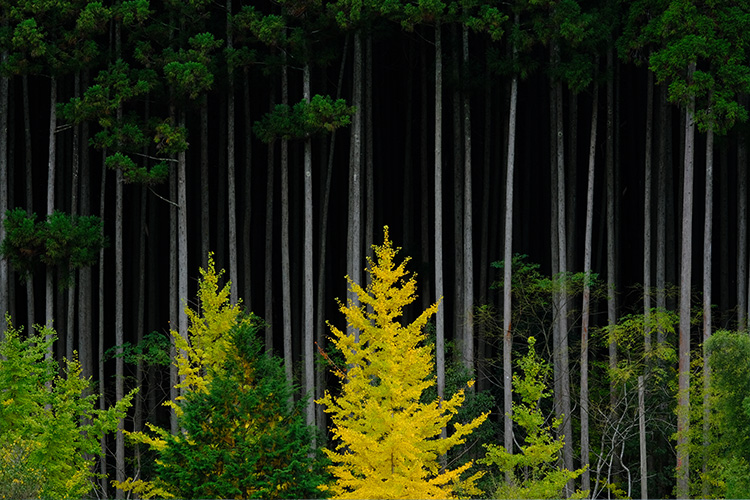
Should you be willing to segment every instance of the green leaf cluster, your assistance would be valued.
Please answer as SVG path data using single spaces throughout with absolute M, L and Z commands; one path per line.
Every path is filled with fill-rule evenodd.
M 513 388 L 522 401 L 513 403 L 512 419 L 522 430 L 525 444 L 520 447 L 520 453 L 509 453 L 504 447 L 493 444 L 485 445 L 488 453 L 480 462 L 497 468 L 504 477 L 509 477 L 510 481 L 501 480 L 493 498 L 537 499 L 558 498 L 567 481 L 578 478 L 585 469 L 571 471 L 557 466 L 558 455 L 564 444 L 564 437 L 554 438 L 552 429 L 560 425 L 559 419 L 554 418 L 548 423 L 539 405 L 541 401 L 551 395 L 546 382 L 551 370 L 550 366 L 536 354 L 534 337 L 528 337 L 528 353 L 518 361 L 518 367 L 524 375 L 513 374 Z M 574 497 L 583 498 L 588 492 L 579 492 Z
M 356 112 L 356 107 L 346 105 L 345 99 L 334 99 L 329 96 L 314 95 L 309 102 L 304 100 L 291 107 L 287 105 L 280 104 L 276 106 L 273 112 L 268 113 L 259 121 L 255 123 L 254 130 L 256 134 L 262 141 L 269 143 L 277 139 L 303 139 L 317 134 L 330 132 L 350 124 L 352 115 Z
M 90 380 L 81 377 L 81 367 L 77 360 L 65 360 L 62 375 L 57 376 L 58 364 L 46 354 L 56 339 L 56 333 L 49 327 L 40 327 L 23 339 L 21 330 L 13 328 L 10 317 L 6 317 L 9 326 L 4 339 L 0 344 L 0 492 L 4 497 L 19 498 L 82 498 L 90 492 L 95 457 L 101 453 L 100 439 L 103 434 L 116 429 L 118 421 L 124 417 L 133 396 L 133 391 L 107 410 L 95 409 L 98 396 L 89 390 Z
M 29 213 L 21 208 L 7 210 L 4 222 L 6 235 L 0 247 L 0 253 L 9 260 L 14 269 L 25 275 L 30 274 L 39 262 L 51 267 L 59 267 L 64 274 L 76 269 L 94 264 L 97 260 L 99 251 L 108 244 L 102 230 L 102 220 L 96 216 L 71 216 L 58 210 L 41 221 L 37 221 L 35 212 Z
M 263 324 L 258 320 L 236 325 L 231 333 L 231 348 L 222 366 L 214 370 L 206 391 L 189 392 L 180 404 L 183 413 L 178 422 L 184 433 L 166 436 L 166 445 L 159 453 L 156 474 L 172 493 L 181 498 L 320 498 L 322 493 L 316 487 L 326 481 L 323 455 L 312 449 L 313 429 L 304 424 L 304 400 L 289 406 L 292 389 L 287 383 L 280 361 L 266 354 L 256 334 Z

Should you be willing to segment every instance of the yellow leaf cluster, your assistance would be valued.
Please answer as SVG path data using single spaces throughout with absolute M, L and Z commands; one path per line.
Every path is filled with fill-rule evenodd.
M 439 458 L 454 446 L 463 443 L 466 437 L 487 418 L 486 414 L 465 425 L 456 423 L 450 436 L 440 440 L 441 429 L 448 425 L 464 400 L 464 392 L 460 391 L 448 400 L 425 403 L 420 400 L 425 389 L 434 385 L 432 347 L 425 344 L 424 327 L 431 316 L 437 312 L 438 304 L 433 304 L 412 323 L 403 325 L 399 321 L 404 307 L 416 299 L 416 282 L 414 276 L 408 277 L 405 267 L 407 259 L 397 265 L 394 260 L 398 250 L 391 245 L 386 226 L 383 246 L 374 246 L 376 262 L 370 260 L 368 270 L 372 280 L 366 289 L 348 279 L 351 288 L 359 299 L 359 304 L 352 301 L 339 307 L 349 324 L 359 332 L 358 338 L 346 334 L 331 325 L 332 341 L 343 354 L 348 368 L 340 396 L 335 398 L 328 392 L 317 403 L 324 404 L 334 426 L 332 430 L 336 444 L 335 449 L 325 451 L 334 464 L 329 469 L 337 481 L 323 488 L 338 498 L 448 498 L 460 491 L 469 494 L 478 492 L 473 485 L 476 475 L 461 483 L 460 475 L 471 467 L 471 463 L 453 470 L 441 470 Z

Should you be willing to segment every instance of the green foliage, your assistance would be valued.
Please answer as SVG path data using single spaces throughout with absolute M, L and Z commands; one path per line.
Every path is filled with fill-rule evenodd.
M 578 478 L 585 470 L 581 469 L 573 471 L 557 467 L 558 454 L 564 443 L 564 437 L 554 439 L 552 429 L 560 425 L 558 418 L 548 423 L 539 405 L 542 400 L 550 395 L 546 382 L 551 370 L 550 366 L 536 355 L 534 337 L 528 337 L 528 353 L 518 361 L 518 366 L 524 376 L 513 375 L 513 388 L 522 401 L 513 403 L 512 419 L 522 430 L 525 444 L 520 446 L 519 453 L 511 454 L 502 446 L 491 444 L 486 445 L 487 453 L 482 463 L 496 467 L 500 473 L 511 478 L 509 482 L 502 480 L 492 498 L 541 499 L 559 498 L 563 488 L 569 480 Z M 579 491 L 573 496 L 581 498 L 588 493 Z
M 4 340 L 0 345 L 0 493 L 12 498 L 82 498 L 89 493 L 93 476 L 94 456 L 101 454 L 100 439 L 103 434 L 116 429 L 118 420 L 124 417 L 133 396 L 133 392 L 107 410 L 95 409 L 98 396 L 89 391 L 90 380 L 81 377 L 81 367 L 77 360 L 66 360 L 63 375 L 57 376 L 57 363 L 46 355 L 57 335 L 51 328 L 41 327 L 23 340 L 20 330 L 14 329 L 8 316 L 9 327 Z
M 277 139 L 297 139 L 306 138 L 316 134 L 330 132 L 350 124 L 352 115 L 356 112 L 356 107 L 347 106 L 345 99 L 333 99 L 329 96 L 314 95 L 309 103 L 303 100 L 292 107 L 281 104 L 276 106 L 273 112 L 265 114 L 263 118 L 255 124 L 254 131 L 262 141 L 269 143 Z
M 349 280 L 351 290 L 358 295 L 361 306 L 352 301 L 339 307 L 350 326 L 359 332 L 358 338 L 331 326 L 332 342 L 345 357 L 346 373 L 336 372 L 345 379 L 339 396 L 335 398 L 328 392 L 317 402 L 324 405 L 331 418 L 335 448 L 325 452 L 334 464 L 328 469 L 337 481 L 322 488 L 340 498 L 447 498 L 459 492 L 475 496 L 479 491 L 473 486 L 481 473 L 462 481 L 460 477 L 473 464 L 469 463 L 451 470 L 441 469 L 438 458 L 452 448 L 463 443 L 468 435 L 486 419 L 486 413 L 466 424 L 455 422 L 448 438 L 440 439 L 441 429 L 450 423 L 465 399 L 462 390 L 449 399 L 422 402 L 423 393 L 434 384 L 432 346 L 425 344 L 426 335 L 423 330 L 430 316 L 436 312 L 438 304 L 433 304 L 411 324 L 402 325 L 399 321 L 403 308 L 415 300 L 416 284 L 414 277 L 406 278 L 405 261 L 397 265 L 393 260 L 398 250 L 391 246 L 386 226 L 383 246 L 373 247 L 378 262 L 370 261 L 368 268 L 372 281 L 366 289 Z
M 97 262 L 99 250 L 108 244 L 103 234 L 101 218 L 94 216 L 73 216 L 57 211 L 46 217 L 44 221 L 37 221 L 35 212 L 30 214 L 20 207 L 6 211 L 5 223 L 6 236 L 0 247 L 0 253 L 9 260 L 14 269 L 25 275 L 31 274 L 38 261 L 48 266 L 60 268 L 66 278 L 72 270 L 91 265 Z M 67 284 L 67 278 L 62 283 Z
M 707 487 L 711 498 L 746 498 L 750 496 L 750 412 L 750 338 L 746 333 L 723 331 L 714 332 L 705 345 L 705 352 L 708 357 L 711 371 L 710 386 L 710 405 L 708 447 L 704 446 L 704 437 L 700 435 L 695 437 L 694 456 L 702 457 L 708 465 L 706 472 L 700 474 L 699 479 L 694 486 L 700 491 Z M 702 405 L 697 404 L 702 416 Z M 701 460 L 695 460 L 700 467 Z
M 169 491 L 181 498 L 319 498 L 321 493 L 316 487 L 326 481 L 322 454 L 310 448 L 314 430 L 304 424 L 304 401 L 299 401 L 290 409 L 288 403 L 293 389 L 287 384 L 280 360 L 267 356 L 256 334 L 264 324 L 258 320 L 237 325 L 230 335 L 231 348 L 222 366 L 214 370 L 206 391 L 189 392 L 181 404 L 183 414 L 178 422 L 184 433 L 166 436 L 166 445 L 159 453 L 156 472 Z

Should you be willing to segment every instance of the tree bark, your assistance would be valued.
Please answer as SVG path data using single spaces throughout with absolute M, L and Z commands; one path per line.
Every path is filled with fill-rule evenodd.
M 652 256 L 651 247 L 652 243 L 651 230 L 652 202 L 651 197 L 652 175 L 652 119 L 654 76 L 652 71 L 648 71 L 647 82 L 646 117 L 645 132 L 644 185 L 644 236 L 643 259 L 643 293 L 644 315 L 644 348 L 647 353 L 651 350 L 652 333 L 650 328 L 651 308 L 651 266 Z
M 31 139 L 31 116 L 30 109 L 28 79 L 27 75 L 22 75 L 22 82 L 23 105 L 24 123 L 25 156 L 26 192 L 26 201 L 27 213 L 31 214 L 34 210 L 33 205 L 33 180 L 32 157 L 33 151 Z M 34 282 L 33 275 L 29 275 L 26 281 L 27 309 L 27 325 L 28 331 L 33 331 L 33 326 L 35 323 L 35 301 Z
M 0 79 L 0 214 L 4 219 L 8 206 L 8 133 L 9 121 L 8 117 L 9 105 L 9 78 L 3 75 Z M 0 316 L 0 342 L 4 341 L 7 328 L 5 314 L 10 308 L 9 268 L 7 259 L 3 258 L 0 262 Z M 0 242 L 5 240 L 5 226 L 0 220 Z M 9 54 L 5 49 L 0 56 L 0 62 L 6 62 Z
M 361 283 L 361 270 L 362 266 L 361 249 L 361 217 L 362 213 L 361 200 L 362 187 L 361 180 L 362 163 L 361 154 L 361 142 L 363 114 L 362 109 L 363 90 L 362 77 L 362 34 L 358 31 L 354 36 L 352 104 L 358 108 L 352 118 L 349 169 L 349 187 L 347 241 L 347 273 L 350 279 L 357 283 Z M 347 296 L 356 306 L 359 302 L 356 294 L 348 290 Z M 357 342 L 359 338 L 358 331 L 348 325 L 347 330 L 350 335 L 354 335 Z
M 473 253 L 472 167 L 471 160 L 472 149 L 471 136 L 471 112 L 470 92 L 465 89 L 463 97 L 463 136 L 464 140 L 463 199 L 463 281 L 464 285 L 462 315 L 464 319 L 462 323 L 464 328 L 463 363 L 470 373 L 474 374 L 474 339 L 473 308 L 474 304 Z M 464 24 L 462 34 L 463 64 L 468 71 L 469 59 L 469 27 Z
M 638 377 L 638 407 L 639 429 L 640 474 L 640 496 L 641 500 L 648 500 L 648 491 L 647 454 L 645 408 L 645 389 L 644 378 L 642 375 Z
M 313 196 L 312 173 L 312 137 L 306 137 L 304 144 L 304 282 L 303 292 L 304 312 L 303 326 L 304 330 L 304 368 L 305 374 L 304 381 L 306 394 L 308 398 L 306 406 L 306 423 L 310 426 L 315 426 L 315 410 L 313 398 L 315 394 L 314 359 L 314 326 L 315 322 L 313 288 Z M 311 100 L 310 79 L 310 63 L 306 62 L 303 69 L 303 98 L 308 104 Z
M 710 428 L 709 422 L 710 412 L 710 375 L 709 356 L 705 349 L 706 344 L 712 334 L 712 244 L 713 222 L 713 170 L 714 134 L 713 129 L 709 127 L 706 138 L 706 166 L 704 228 L 703 253 L 703 344 L 704 348 L 703 363 L 703 446 L 704 450 L 703 469 L 705 475 L 708 471 L 709 436 Z M 708 498 L 708 480 L 702 480 L 704 498 Z
M 287 139 L 281 139 L 281 146 L 281 252 L 282 274 L 282 295 L 283 347 L 285 373 L 288 384 L 293 384 L 292 332 L 291 278 L 290 273 L 289 222 L 289 188 L 288 171 L 289 167 L 288 152 L 288 143 Z M 286 62 L 286 55 L 282 71 L 282 103 L 287 105 L 289 100 L 288 91 L 288 68 Z
M 200 188 L 201 206 L 201 266 L 204 270 L 208 268 L 208 256 L 210 249 L 209 241 L 210 239 L 210 194 L 209 190 L 210 186 L 209 181 L 209 143 L 208 130 L 209 124 L 208 95 L 204 94 L 201 98 L 200 107 L 200 124 L 201 146 L 200 174 L 201 184 Z
M 443 257 L 442 194 L 442 78 L 442 45 L 441 26 L 438 22 L 435 27 L 435 117 L 434 168 L 435 191 L 434 195 L 435 253 L 435 293 L 436 301 L 441 301 L 443 297 Z M 436 363 L 438 400 L 443 401 L 445 394 L 445 340 L 444 336 L 445 320 L 445 314 L 444 307 L 439 307 L 436 316 Z M 447 432 L 444 427 L 440 436 L 443 438 L 447 437 Z
M 273 225 L 274 203 L 274 187 L 275 145 L 272 141 L 268 146 L 266 190 L 265 214 L 266 218 L 265 223 L 265 241 L 264 264 L 265 279 L 264 294 L 264 318 L 266 323 L 265 332 L 265 352 L 270 355 L 273 351 L 273 259 Z M 274 99 L 275 93 L 271 90 L 269 100 L 269 107 L 272 111 L 275 104 Z
M 666 227 L 667 223 L 667 207 L 666 203 L 667 193 L 666 171 L 667 167 L 667 140 L 666 135 L 671 132 L 667 127 L 668 122 L 667 115 L 670 111 L 667 102 L 667 86 L 663 83 L 660 87 L 659 110 L 659 123 L 658 127 L 659 133 L 657 187 L 657 221 L 656 244 L 656 306 L 659 311 L 665 311 L 667 306 L 666 301 L 666 263 L 667 241 Z M 665 340 L 665 332 L 661 329 L 657 329 L 657 343 L 661 346 Z
M 689 498 L 689 431 L 690 417 L 689 413 L 690 359 L 690 329 L 692 242 L 693 182 L 694 134 L 695 125 L 693 120 L 695 101 L 693 97 L 685 112 L 685 139 L 683 189 L 681 264 L 679 323 L 679 352 L 677 422 L 677 480 L 676 493 L 678 498 Z M 688 72 L 689 78 L 695 68 L 695 63 L 691 63 Z
M 747 239 L 748 203 L 747 176 L 747 165 L 748 161 L 747 142 L 743 134 L 738 134 L 737 164 L 738 162 L 737 207 L 737 304 L 738 331 L 746 331 L 748 327 L 747 317 L 748 299 L 748 275 L 747 266 L 748 262 Z
M 451 30 L 452 40 L 451 49 L 453 89 L 452 95 L 453 181 L 453 226 L 454 248 L 453 255 L 455 260 L 453 265 L 454 277 L 453 303 L 445 305 L 452 308 L 453 314 L 453 321 L 454 341 L 456 348 L 454 355 L 455 360 L 465 365 L 466 354 L 465 323 L 466 318 L 463 310 L 465 286 L 464 281 L 464 267 L 463 224 L 464 220 L 463 209 L 463 180 L 462 169 L 463 165 L 462 156 L 463 149 L 462 138 L 463 131 L 462 124 L 462 103 L 461 94 L 459 89 L 460 75 L 459 36 L 455 24 L 451 24 Z
M 252 310 L 252 281 L 251 277 L 252 273 L 252 245 L 251 241 L 252 221 L 252 203 L 253 199 L 252 194 L 252 134 L 251 97 L 249 75 L 249 67 L 243 68 L 243 99 L 244 113 L 245 147 L 244 191 L 245 201 L 242 236 L 244 291 L 244 305 L 247 310 Z
M 229 268 L 230 288 L 230 302 L 233 306 L 238 300 L 238 285 L 237 228 L 236 192 L 235 145 L 235 108 L 234 75 L 233 68 L 228 67 L 227 88 L 227 182 L 228 192 L 227 196 L 228 206 Z M 232 4 L 231 0 L 226 0 L 226 12 L 227 49 L 232 51 L 233 45 L 231 33 L 231 22 Z
M 616 227 L 615 201 L 614 142 L 614 83 L 611 78 L 607 82 L 607 130 L 606 151 L 607 189 L 607 290 L 608 294 L 607 303 L 607 322 L 609 327 L 613 327 L 617 321 L 616 286 L 616 244 L 615 233 Z M 612 372 L 617 366 L 617 346 L 614 340 L 609 341 L 609 368 Z M 608 74 L 612 75 L 614 60 L 613 50 L 608 50 L 607 59 Z M 615 407 L 616 394 L 614 383 L 610 382 L 610 406 Z
M 595 177 L 595 165 L 597 138 L 598 116 L 599 86 L 595 81 L 593 91 L 590 142 L 588 161 L 587 190 L 586 215 L 584 247 L 584 271 L 585 279 L 583 291 L 581 326 L 581 381 L 580 385 L 581 445 L 581 466 L 585 468 L 581 478 L 581 487 L 583 491 L 590 490 L 590 471 L 588 467 L 589 463 L 590 444 L 589 423 L 589 346 L 590 298 L 590 284 L 592 269 L 592 247 Z
M 56 112 L 57 100 L 57 81 L 55 77 L 50 78 L 50 92 L 49 101 L 50 105 L 49 126 L 48 171 L 47 198 L 47 209 L 46 214 L 49 216 L 53 214 L 55 205 L 55 186 L 56 164 L 56 136 L 57 116 Z M 47 327 L 52 328 L 53 324 L 54 308 L 54 294 L 53 285 L 54 269 L 48 268 L 46 275 L 45 298 L 46 309 L 45 312 L 45 321 Z M 51 358 L 53 354 L 51 344 L 47 354 L 47 358 Z M 50 340 L 51 336 L 47 335 L 47 340 Z

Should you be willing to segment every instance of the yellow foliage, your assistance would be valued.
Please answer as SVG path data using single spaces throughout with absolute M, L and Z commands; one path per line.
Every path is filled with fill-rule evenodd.
M 448 400 L 423 403 L 420 399 L 425 389 L 434 385 L 432 347 L 425 344 L 424 327 L 431 316 L 437 312 L 438 304 L 433 304 L 411 324 L 403 325 L 398 321 L 404 307 L 416 299 L 416 282 L 414 276 L 408 277 L 405 268 L 408 258 L 396 266 L 394 259 L 398 250 L 391 245 L 386 226 L 383 246 L 374 246 L 377 262 L 369 261 L 370 284 L 365 289 L 347 277 L 351 290 L 357 294 L 360 304 L 351 301 L 339 307 L 350 325 L 360 332 L 358 340 L 330 325 L 333 336 L 331 340 L 345 357 L 347 369 L 341 396 L 334 399 L 328 391 L 317 403 L 325 405 L 334 425 L 332 431 L 336 443 L 335 450 L 325 450 L 333 464 L 329 469 L 337 481 L 322 488 L 338 498 L 448 498 L 460 493 L 471 495 L 479 493 L 474 484 L 479 474 L 461 482 L 460 475 L 471 467 L 470 463 L 456 469 L 440 471 L 439 457 L 458 444 L 487 418 L 486 413 L 466 425 L 454 424 L 454 431 L 447 439 L 440 439 L 441 431 L 458 411 L 464 400 L 464 392 L 460 391 Z
M 188 339 L 184 339 L 178 332 L 171 330 L 177 352 L 176 362 L 181 382 L 176 387 L 192 391 L 206 391 L 210 377 L 210 369 L 218 369 L 225 360 L 230 341 L 229 332 L 240 321 L 241 307 L 241 299 L 234 305 L 229 304 L 230 283 L 219 289 L 219 281 L 224 271 L 216 272 L 213 254 L 209 254 L 207 269 L 200 269 L 201 277 L 197 296 L 200 307 L 195 311 L 186 306 L 185 311 L 189 320 Z

